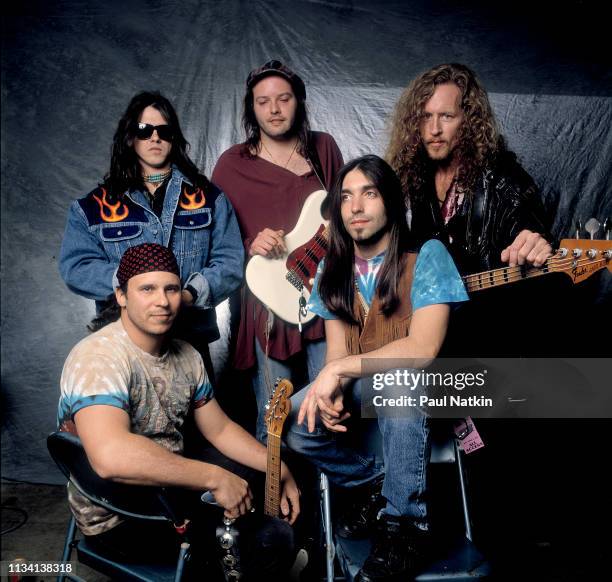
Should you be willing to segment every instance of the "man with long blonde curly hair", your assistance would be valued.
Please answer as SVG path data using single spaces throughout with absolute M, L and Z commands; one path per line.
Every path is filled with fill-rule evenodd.
M 462 64 L 443 64 L 426 71 L 413 80 L 399 99 L 392 122 L 392 133 L 386 157 L 400 178 L 410 211 L 412 231 L 417 240 L 425 241 L 435 236 L 446 243 L 462 274 L 491 269 L 508 262 L 510 266 L 529 264 L 540 267 L 553 250 L 547 239 L 544 212 L 536 185 L 507 148 L 499 130 L 486 92 L 472 71 Z

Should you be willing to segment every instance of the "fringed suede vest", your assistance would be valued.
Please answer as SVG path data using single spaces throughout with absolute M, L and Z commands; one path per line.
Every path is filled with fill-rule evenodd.
M 405 253 L 401 259 L 406 263 L 400 280 L 399 291 L 400 302 L 394 313 L 388 317 L 382 313 L 377 292 L 376 291 L 367 316 L 356 291 L 354 296 L 353 313 L 355 318 L 359 323 L 348 326 L 346 333 L 346 347 L 349 354 L 353 355 L 370 352 L 398 339 L 408 336 L 412 313 L 412 308 L 410 296 L 416 253 Z

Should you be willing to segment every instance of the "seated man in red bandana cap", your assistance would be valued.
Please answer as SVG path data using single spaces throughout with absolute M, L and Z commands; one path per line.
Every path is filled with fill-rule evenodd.
M 121 259 L 117 273 L 118 283 L 115 294 L 121 312 L 119 319 L 81 341 L 70 353 L 63 369 L 58 416 L 60 430 L 78 433 L 93 469 L 103 478 L 133 484 L 180 487 L 199 491 L 210 490 L 228 518 L 235 518 L 249 512 L 254 501 L 246 478 L 247 468 L 265 472 L 267 449 L 226 416 L 216 401 L 200 355 L 190 344 L 168 336 L 181 304 L 181 280 L 176 258 L 166 247 L 153 243 L 146 243 L 127 250 Z M 95 544 L 130 558 L 157 555 L 161 552 L 178 552 L 178 537 L 172 527 L 160 522 L 146 523 L 122 518 L 93 503 L 69 485 L 68 494 L 71 509 L 82 532 Z M 294 558 L 291 526 L 299 512 L 299 492 L 289 469 L 283 464 L 281 509 L 286 521 L 255 515 L 246 520 L 250 525 L 244 533 L 240 559 L 243 570 L 285 575 Z M 200 431 L 215 448 L 214 455 L 226 467 L 184 457 L 181 427 L 190 409 Z M 201 518 L 202 508 L 194 507 L 192 522 L 193 553 L 197 556 L 197 540 L 209 539 L 217 524 Z

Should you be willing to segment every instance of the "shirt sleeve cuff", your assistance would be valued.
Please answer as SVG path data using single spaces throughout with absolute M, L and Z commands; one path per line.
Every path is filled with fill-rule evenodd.
M 200 273 L 195 272 L 191 274 L 185 283 L 185 286 L 190 285 L 197 291 L 197 299 L 194 303 L 195 306 L 202 308 L 208 308 L 212 307 L 210 300 L 210 287 L 206 278 Z

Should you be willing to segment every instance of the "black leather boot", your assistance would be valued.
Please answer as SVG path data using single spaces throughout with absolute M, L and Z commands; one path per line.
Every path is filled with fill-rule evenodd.
M 420 571 L 424 565 L 428 538 L 428 533 L 416 527 L 411 519 L 406 517 L 399 517 L 382 514 L 376 525 L 376 530 L 371 551 L 362 568 L 356 577 L 355 582 L 406 582 L 413 579 Z
M 336 522 L 335 533 L 341 537 L 348 539 L 357 539 L 364 538 L 373 532 L 378 514 L 382 508 L 386 505 L 386 501 L 381 492 L 384 479 L 384 474 L 367 483 L 346 492 L 347 496 L 343 501 L 343 509 Z

